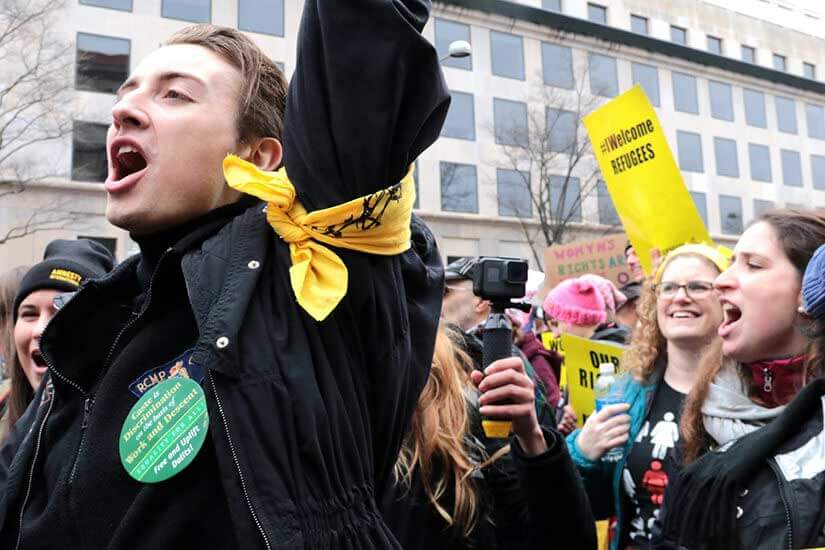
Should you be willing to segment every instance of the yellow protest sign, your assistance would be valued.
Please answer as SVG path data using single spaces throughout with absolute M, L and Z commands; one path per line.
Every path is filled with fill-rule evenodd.
M 545 332 L 541 334 L 541 339 L 544 346 L 548 350 L 557 352 L 564 356 L 564 352 L 561 340 L 562 339 L 551 332 Z M 559 388 L 563 391 L 567 386 L 567 381 L 566 368 L 563 361 L 560 371 Z
M 653 108 L 640 86 L 636 86 L 585 117 L 583 121 L 590 137 L 597 160 L 618 214 L 626 232 L 638 255 L 645 273 L 651 274 L 650 249 L 657 248 L 664 254 L 674 247 L 691 242 L 712 242 L 704 223 L 685 185 L 667 142 L 663 129 Z
M 617 373 L 621 358 L 625 350 L 625 346 L 608 342 L 590 340 L 566 334 L 562 334 L 561 341 L 565 354 L 564 359 L 567 375 L 567 383 L 569 390 L 569 400 L 576 412 L 578 426 L 582 427 L 587 418 L 593 411 L 595 407 L 594 385 L 598 376 L 600 364 L 611 362 L 617 367 Z

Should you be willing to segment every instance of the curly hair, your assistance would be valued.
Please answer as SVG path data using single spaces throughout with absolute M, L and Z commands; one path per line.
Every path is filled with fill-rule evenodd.
M 644 283 L 642 293 L 637 304 L 637 313 L 639 320 L 634 332 L 629 346 L 621 363 L 622 372 L 630 372 L 635 380 L 643 384 L 647 384 L 655 371 L 657 360 L 665 354 L 667 347 L 667 342 L 659 327 L 657 315 L 657 298 L 652 278 L 647 278 Z M 699 254 L 688 252 L 669 256 L 660 270 L 664 271 L 676 258 L 698 258 L 718 272 L 720 270 L 710 260 Z

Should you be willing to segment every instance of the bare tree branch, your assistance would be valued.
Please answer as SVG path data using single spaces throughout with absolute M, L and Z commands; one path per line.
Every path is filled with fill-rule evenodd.
M 498 127 L 494 129 L 497 142 L 502 145 L 502 152 L 507 169 L 521 174 L 519 181 L 528 195 L 532 210 L 527 219 L 519 219 L 520 226 L 538 264 L 542 264 L 543 248 L 563 242 L 573 224 L 581 222 L 581 208 L 585 200 L 598 189 L 599 173 L 591 145 L 581 124 L 582 119 L 599 105 L 600 99 L 587 92 L 588 84 L 587 71 L 581 71 L 574 80 L 574 86 L 570 90 L 544 86 L 542 109 L 528 109 L 527 120 L 497 120 Z M 515 202 L 515 198 L 503 196 L 499 190 L 499 202 L 516 211 L 509 202 Z
M 71 74 L 72 58 L 70 46 L 57 39 L 56 22 L 62 8 L 62 1 L 40 0 L 0 0 L 0 199 L 25 192 L 32 184 L 58 175 L 54 168 L 40 158 L 32 159 L 30 155 L 42 145 L 61 140 L 72 132 L 72 114 L 70 109 L 72 88 Z M 33 233 L 73 227 L 91 217 L 90 214 L 66 211 L 65 204 L 56 204 L 39 206 L 24 222 L 0 229 L 0 245 Z

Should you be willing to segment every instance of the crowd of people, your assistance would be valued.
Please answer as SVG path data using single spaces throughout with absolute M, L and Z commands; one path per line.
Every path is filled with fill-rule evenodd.
M 52 241 L 39 264 L 7 270 L 0 278 L 0 354 L 4 380 L 0 390 L 0 548 L 16 548 L 516 549 L 561 548 L 662 549 L 803 548 L 825 546 L 825 213 L 785 208 L 764 213 L 750 224 L 732 250 L 709 243 L 685 243 L 642 260 L 630 242 L 624 253 L 631 282 L 620 287 L 596 273 L 570 278 L 550 288 L 527 288 L 517 307 L 507 310 L 509 357 L 487 362 L 484 347 L 494 303 L 475 293 L 480 258 L 463 258 L 443 266 L 434 235 L 412 212 L 415 193 L 411 164 L 438 137 L 450 101 L 435 50 L 421 35 L 431 4 L 424 0 L 360 1 L 306 0 L 292 82 L 245 34 L 209 24 L 186 27 L 139 64 L 118 92 L 108 136 L 107 218 L 138 242 L 140 253 L 119 263 L 104 246 L 86 239 Z M 624 346 L 614 401 L 597 411 L 575 411 L 563 372 L 579 369 L 574 360 L 543 342 L 551 334 Z M 507 438 L 484 430 L 489 420 L 511 423 Z M 595 524 L 605 519 L 611 528 L 600 541 Z

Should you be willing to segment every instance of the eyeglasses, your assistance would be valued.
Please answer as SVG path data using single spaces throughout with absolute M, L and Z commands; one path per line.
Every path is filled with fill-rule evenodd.
M 690 281 L 685 283 L 667 282 L 662 282 L 654 287 L 655 292 L 658 297 L 669 298 L 675 297 L 680 289 L 684 288 L 687 295 L 692 298 L 701 298 L 709 294 L 714 288 L 713 283 L 705 281 Z

